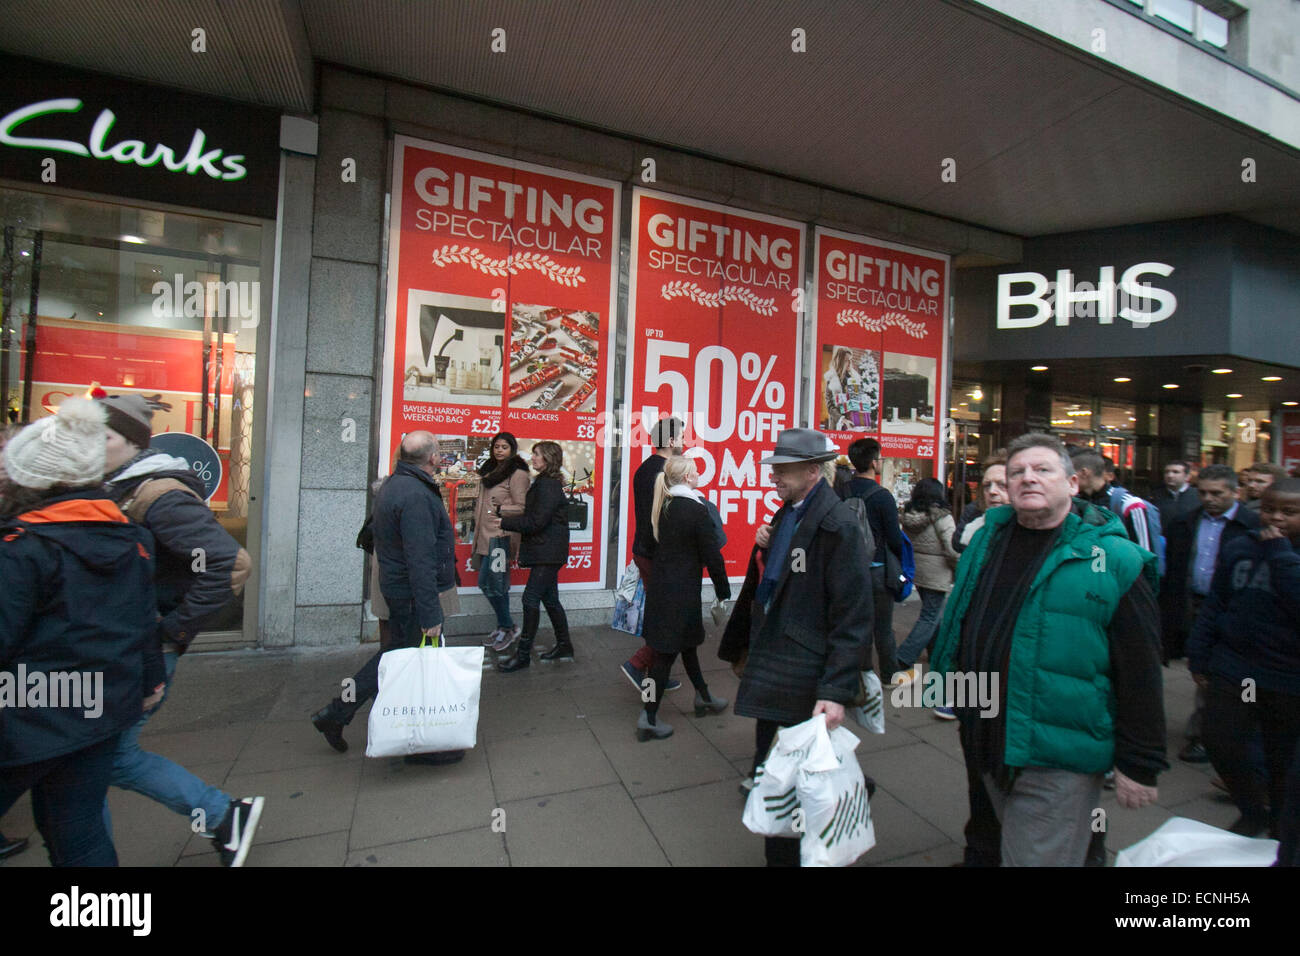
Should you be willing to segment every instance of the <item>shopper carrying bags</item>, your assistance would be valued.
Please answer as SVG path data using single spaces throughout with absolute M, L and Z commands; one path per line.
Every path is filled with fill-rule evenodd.
M 573 661 L 573 651 L 567 620 L 558 592 L 558 573 L 567 562 L 569 553 L 569 531 L 562 470 L 563 456 L 560 446 L 554 442 L 542 441 L 532 447 L 531 464 L 537 474 L 526 495 L 523 515 L 506 515 L 499 506 L 495 511 L 503 530 L 522 534 L 518 562 L 531 570 L 522 598 L 524 620 L 515 659 L 498 667 L 501 672 L 509 673 L 528 668 L 531 661 L 531 650 L 540 622 L 541 604 L 545 606 L 555 633 L 555 645 L 539 657 L 546 662 Z
M 498 653 L 506 651 L 520 635 L 521 629 L 514 623 L 509 606 L 510 564 L 517 557 L 520 541 L 519 535 L 505 532 L 497 515 L 498 508 L 502 515 L 517 515 L 523 513 L 525 497 L 529 489 L 528 465 L 518 454 L 518 442 L 511 433 L 500 432 L 489 443 L 490 455 L 477 470 L 481 480 L 474 518 L 474 559 L 478 573 L 478 586 L 495 612 L 497 628 L 482 642 Z
M 953 545 L 955 522 L 947 507 L 945 488 L 936 478 L 926 478 L 917 483 L 901 517 L 903 528 L 913 543 L 916 567 L 916 583 L 922 602 L 922 611 L 908 637 L 898 649 L 899 673 L 892 682 L 895 686 L 909 683 L 918 676 L 914 664 L 933 641 L 946 597 L 952 588 L 955 569 L 959 556 Z
M 673 733 L 672 727 L 657 720 L 657 713 L 673 662 L 679 653 L 696 693 L 694 704 L 696 716 L 725 711 L 728 700 L 710 695 L 699 664 L 697 651 L 705 636 L 701 613 L 700 590 L 703 570 L 707 568 L 719 600 L 729 600 L 731 593 L 715 527 L 702 494 L 695 489 L 699 478 L 694 459 L 677 457 L 668 459 L 655 483 L 652 522 L 656 545 L 652 573 L 646 589 L 646 605 L 643 637 L 655 653 L 649 674 L 648 699 L 636 725 L 639 740 L 664 739 Z

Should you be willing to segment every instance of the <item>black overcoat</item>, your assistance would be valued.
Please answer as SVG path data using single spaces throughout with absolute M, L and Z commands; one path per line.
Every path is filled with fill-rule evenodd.
M 752 551 L 748 575 L 720 645 L 719 657 L 736 663 L 747 649 L 748 657 L 734 709 L 736 714 L 792 725 L 810 718 L 817 699 L 850 705 L 859 693 L 860 672 L 869 660 L 873 611 L 869 561 L 855 515 L 825 482 L 819 482 L 792 539 L 791 551 L 766 614 L 753 599 L 760 573 L 760 548 Z M 791 511 L 787 502 L 773 519 L 772 537 Z
M 714 525 L 705 505 L 693 498 L 670 497 L 660 518 L 659 537 L 646 594 L 643 639 L 657 652 L 674 654 L 703 644 L 705 636 L 702 620 L 701 589 L 702 573 L 707 568 L 719 599 L 728 600 L 731 593 L 724 560 L 718 547 Z
M 569 556 L 569 528 L 567 510 L 568 503 L 560 480 L 540 474 L 533 481 L 525 497 L 525 512 L 521 515 L 502 515 L 501 524 L 503 530 L 522 533 L 518 563 L 524 567 L 566 564 Z

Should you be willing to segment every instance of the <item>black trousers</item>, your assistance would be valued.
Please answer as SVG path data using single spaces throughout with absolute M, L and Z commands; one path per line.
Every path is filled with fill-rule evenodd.
M 766 865 L 774 867 L 800 867 L 800 840 L 786 837 L 764 837 Z M 756 747 L 751 776 L 765 759 L 779 729 L 785 725 L 772 721 L 759 719 L 756 723 Z
M 652 700 L 645 702 L 645 710 L 653 722 L 669 678 L 671 668 L 678 654 L 653 651 L 654 656 L 649 674 L 651 680 Z M 710 696 L 699 662 L 697 648 L 692 647 L 682 650 L 681 657 L 687 674 L 696 690 L 707 700 Z
M 892 628 L 892 620 L 894 608 L 893 596 L 884 586 L 885 567 L 871 567 L 873 610 L 873 639 L 877 660 L 877 673 L 883 684 L 887 685 L 894 673 L 898 671 L 897 649 Z
M 525 610 L 535 610 L 544 605 L 558 640 L 562 633 L 564 639 L 568 638 L 567 618 L 559 597 L 558 584 L 558 575 L 562 566 L 557 564 L 532 565 L 521 600 L 522 606 Z
M 1282 819 L 1300 811 L 1295 805 L 1299 797 L 1288 784 L 1292 763 L 1300 737 L 1300 696 L 1257 689 L 1254 702 L 1243 701 L 1241 686 L 1212 675 L 1206 701 L 1206 715 L 1203 737 L 1212 764 L 1227 786 L 1235 804 L 1244 816 L 1269 821 L 1271 834 L 1276 836 Z M 1258 733 L 1262 738 L 1268 772 L 1267 779 L 1261 779 L 1251 758 L 1250 741 Z
M 386 650 L 419 646 L 421 639 L 421 630 L 419 626 L 413 599 L 389 601 L 389 638 L 386 646 L 381 644 L 380 649 L 354 674 L 355 701 L 339 701 L 342 706 L 343 723 L 349 723 L 357 711 L 378 693 L 378 671 L 380 659 Z
M 969 867 L 999 867 L 1001 863 L 1001 826 L 984 784 L 965 727 L 962 727 L 960 737 L 968 783 L 968 797 L 970 816 L 964 828 L 966 842 L 963 864 Z

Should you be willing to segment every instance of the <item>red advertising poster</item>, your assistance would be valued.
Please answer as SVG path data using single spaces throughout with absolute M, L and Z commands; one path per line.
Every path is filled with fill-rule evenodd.
M 886 459 L 931 459 L 938 476 L 942 458 L 941 428 L 946 406 L 947 311 L 949 259 L 945 256 L 818 227 L 815 231 L 814 341 L 809 363 L 811 389 L 809 417 L 814 426 L 830 434 L 842 451 L 860 437 L 877 438 Z
M 627 361 L 627 446 L 622 475 L 624 493 L 619 551 L 628 562 L 633 532 L 632 473 L 652 452 L 648 431 L 658 419 L 673 413 L 686 424 L 687 454 L 697 458 L 701 490 L 719 507 L 729 541 L 723 551 L 730 576 L 744 577 L 755 525 L 768 519 L 780 506 L 768 469 L 757 462 L 774 448 L 778 431 L 796 425 L 803 268 L 803 225 L 746 211 L 638 189 L 634 191 Z
M 1285 412 L 1280 415 L 1281 421 L 1281 465 L 1292 475 L 1300 474 L 1300 412 Z
M 438 478 L 455 527 L 463 582 L 471 582 L 475 506 L 481 488 L 476 467 L 489 456 L 488 442 L 497 431 L 512 432 L 526 461 L 535 442 L 556 441 L 563 449 L 569 506 L 571 546 L 568 568 L 561 574 L 561 588 L 598 588 L 604 586 L 604 534 L 609 472 L 606 450 L 597 444 L 597 418 L 609 409 L 619 227 L 619 186 L 611 182 L 397 136 L 393 172 L 383 409 L 380 472 L 386 475 L 403 433 L 424 429 L 437 435 L 443 462 Z M 511 583 L 521 587 L 527 571 L 514 568 Z

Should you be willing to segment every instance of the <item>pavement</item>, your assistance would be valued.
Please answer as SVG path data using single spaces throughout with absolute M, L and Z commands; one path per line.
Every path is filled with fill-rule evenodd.
M 576 628 L 577 661 L 569 664 L 535 664 L 523 674 L 484 673 L 477 746 L 452 767 L 407 766 L 398 758 L 364 758 L 367 706 L 347 729 L 348 753 L 334 752 L 307 720 L 376 648 L 256 650 L 186 655 L 167 702 L 146 727 L 141 743 L 234 795 L 263 795 L 267 801 L 248 866 L 660 866 L 763 865 L 763 843 L 740 823 L 744 800 L 737 789 L 752 760 L 754 721 L 727 713 L 695 719 L 692 692 L 679 663 L 673 670 L 686 686 L 668 695 L 660 716 L 676 729 L 671 739 L 639 743 L 634 731 L 641 699 L 618 669 L 641 641 L 608 628 Z M 887 707 L 887 732 L 875 736 L 848 722 L 862 742 L 856 753 L 879 787 L 871 805 L 878 843 L 857 865 L 948 866 L 961 860 L 967 806 L 966 783 L 955 722 L 937 721 L 927 709 Z M 1237 819 L 1235 808 L 1210 785 L 1211 768 L 1176 760 L 1195 691 L 1183 661 L 1164 670 L 1170 771 L 1160 776 L 1158 804 L 1137 811 L 1118 809 L 1112 791 L 1104 794 L 1110 857 L 1177 815 L 1225 827 Z M 190 821 L 139 795 L 114 789 L 109 796 L 120 863 L 125 866 L 215 866 L 217 856 L 209 841 L 190 832 Z M 26 797 L 0 819 L 0 830 L 12 837 L 32 834 L 33 847 L 0 866 L 48 866 Z M 711 691 L 734 701 L 738 681 L 716 656 L 718 635 L 711 625 L 700 656 Z M 894 632 L 901 643 L 920 609 L 915 599 L 897 609 Z M 549 647 L 552 634 L 544 627 L 538 645 Z

